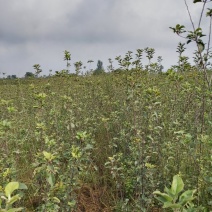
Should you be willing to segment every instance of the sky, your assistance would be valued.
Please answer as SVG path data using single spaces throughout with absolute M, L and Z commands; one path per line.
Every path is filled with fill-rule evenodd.
M 71 52 L 71 64 L 70 71 L 74 72 L 73 62 L 82 61 L 86 69 L 92 68 L 96 69 L 97 60 L 101 60 L 105 69 L 108 65 L 108 57 L 115 61 L 115 57 L 120 55 L 124 56 L 127 51 L 131 51 L 135 54 L 137 49 L 142 49 L 147 47 L 154 48 L 156 52 L 152 62 L 157 61 L 158 55 L 163 57 L 162 65 L 167 69 L 172 65 L 177 64 L 177 57 L 176 48 L 179 42 L 185 41 L 173 33 L 169 27 L 173 27 L 177 24 L 185 25 L 191 31 L 191 26 L 184 2 L 184 0 L 110 0 L 0 0 L 0 73 L 7 73 L 4 75 L 16 75 L 21 78 L 27 72 L 34 72 L 33 65 L 39 63 L 43 71 L 42 74 L 48 75 L 51 69 L 53 73 L 66 68 L 66 63 L 64 60 L 64 50 Z M 187 0 L 190 7 L 193 20 L 197 21 L 199 16 L 201 3 L 192 4 L 193 0 Z M 193 46 L 190 43 L 187 47 L 187 54 L 191 55 Z M 89 66 L 87 60 L 95 61 Z M 143 62 L 144 66 L 147 61 L 144 58 Z M 204 20 L 203 26 L 207 27 Z M 116 61 L 113 66 L 117 66 Z

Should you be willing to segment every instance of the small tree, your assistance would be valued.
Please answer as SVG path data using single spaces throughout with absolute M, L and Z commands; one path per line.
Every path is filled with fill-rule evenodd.
M 9 75 L 8 74 L 7 79 L 16 79 L 18 77 L 15 75 Z
M 33 64 L 33 68 L 37 71 L 35 71 L 35 76 L 37 76 L 38 78 L 38 76 L 42 71 L 41 66 L 39 64 L 35 64 L 34 66 Z
M 67 72 L 69 72 L 69 68 L 71 65 L 69 61 L 71 60 L 71 53 L 69 51 L 65 50 L 64 53 L 64 61 L 66 61 L 66 64 Z
M 194 4 L 198 3 L 202 3 L 202 7 L 199 19 L 197 26 L 195 26 L 195 24 L 192 18 L 189 7 L 188 8 L 187 0 L 184 0 L 185 5 L 190 19 L 192 30 L 186 30 L 185 26 L 183 25 L 178 24 L 174 27 L 170 27 L 173 31 L 175 33 L 179 36 L 186 39 L 187 40 L 186 44 L 192 43 L 192 42 L 196 44 L 197 49 L 194 54 L 195 56 L 194 60 L 196 64 L 198 69 L 203 73 L 204 80 L 206 83 L 209 89 L 210 89 L 212 81 L 212 75 L 210 76 L 207 71 L 211 63 L 208 61 L 212 58 L 210 49 L 211 49 L 210 45 L 212 29 L 212 10 L 211 8 L 207 8 L 206 17 L 209 17 L 209 24 L 208 41 L 207 46 L 204 42 L 202 38 L 206 36 L 202 31 L 201 25 L 202 19 L 206 4 L 212 1 L 210 0 L 193 0 Z M 182 63 L 182 61 L 179 62 Z
M 108 59 L 109 63 L 109 64 L 107 68 L 108 68 L 108 71 L 112 71 L 110 72 L 114 71 L 113 62 L 111 58 Z
M 79 75 L 80 71 L 82 68 L 83 63 L 80 61 L 75 63 L 74 63 L 76 74 L 77 75 Z
M 25 74 L 25 78 L 30 78 L 34 77 L 34 74 L 31 72 L 26 72 Z
M 101 60 L 98 60 L 97 64 L 97 68 L 95 69 L 93 74 L 96 75 L 101 74 L 105 72 L 104 70 L 103 63 Z

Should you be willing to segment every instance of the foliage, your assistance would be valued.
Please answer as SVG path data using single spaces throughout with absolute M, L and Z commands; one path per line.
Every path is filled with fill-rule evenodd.
M 3 193 L 0 189 L 1 200 L 0 198 L 0 211 L 3 212 L 10 212 L 23 211 L 23 209 L 22 207 L 16 208 L 13 207 L 13 204 L 17 201 L 21 199 L 22 195 L 20 192 L 20 194 L 12 195 L 14 192 L 14 191 L 22 189 L 27 189 L 27 186 L 25 184 L 17 182 L 9 182 L 5 187 Z
M 200 211 L 200 207 L 197 209 L 195 209 L 194 205 L 192 202 L 195 198 L 194 193 L 195 195 L 196 190 L 187 190 L 180 194 L 183 190 L 184 188 L 184 184 L 182 179 L 179 175 L 175 175 L 173 178 L 172 184 L 170 189 L 166 187 L 165 187 L 164 191 L 167 193 L 162 193 L 159 191 L 152 192 L 157 196 L 155 198 L 161 202 L 163 203 L 163 208 L 172 208 L 174 212 L 175 211 Z M 201 208 L 201 212 L 203 210 L 202 206 Z
M 80 71 L 82 68 L 83 63 L 81 61 L 77 61 L 79 62 L 74 63 L 76 75 L 79 75 Z
M 33 65 L 34 70 L 35 68 L 35 76 L 37 76 L 37 78 L 42 71 L 40 64 L 35 64 L 36 65 Z
M 66 68 L 67 72 L 69 72 L 69 68 L 71 65 L 69 61 L 71 60 L 71 53 L 69 51 L 65 50 L 64 53 L 64 61 L 66 61 Z
M 18 77 L 15 75 L 9 75 L 8 74 L 7 79 L 16 79 Z
M 31 72 L 26 72 L 25 77 L 26 78 L 30 77 L 34 77 L 34 74 Z
M 192 43 L 192 42 L 196 44 L 197 49 L 194 54 L 195 55 L 194 60 L 195 63 L 198 69 L 202 71 L 204 79 L 209 89 L 211 88 L 212 77 L 209 73 L 208 75 L 207 69 L 210 65 L 211 53 L 210 49 L 211 49 L 210 45 L 211 37 L 212 15 L 212 9 L 208 7 L 208 11 L 206 13 L 206 17 L 209 17 L 209 27 L 208 40 L 207 47 L 203 39 L 206 35 L 202 32 L 201 24 L 203 13 L 205 9 L 206 3 L 208 3 L 212 1 L 202 0 L 194 0 L 193 3 L 202 3 L 202 8 L 197 26 L 196 28 L 193 20 L 187 3 L 187 0 L 184 0 L 190 20 L 191 24 L 192 30 L 186 30 L 185 26 L 180 24 L 178 24 L 174 27 L 170 27 L 173 31 L 175 33 L 179 36 L 187 40 L 186 42 L 187 44 Z M 184 46 L 185 44 L 180 43 L 178 47 L 179 57 L 179 66 L 181 70 L 182 68 L 186 71 L 186 67 L 182 67 L 182 64 L 190 65 L 187 62 L 188 58 L 182 57 L 181 54 L 185 49 Z
M 212 147 L 211 114 L 211 91 L 205 92 L 204 120 L 202 110 L 202 95 L 204 82 L 199 71 L 177 72 L 170 70 L 166 73 L 157 74 L 139 69 L 129 69 L 126 76 L 126 71 L 112 72 L 108 74 L 93 76 L 72 76 L 26 79 L 19 79 L 15 81 L 9 81 L 0 80 L 0 89 L 1 93 L 0 108 L 1 113 L 0 120 L 1 155 L 0 164 L 0 182 L 4 187 L 8 182 L 17 180 L 25 183 L 28 187 L 28 193 L 22 198 L 21 202 L 28 210 L 39 211 L 70 211 L 85 207 L 85 198 L 95 190 L 100 210 L 139 211 L 147 211 L 154 207 L 160 207 L 153 197 L 153 192 L 157 189 L 161 190 L 172 177 L 173 173 L 181 173 L 187 190 L 197 189 L 196 198 L 193 202 L 197 206 L 203 205 L 209 212 L 211 208 L 211 151 Z M 85 193 L 80 192 L 84 185 L 87 189 Z M 95 201 L 90 207 L 96 205 Z M 17 207 L 21 207 L 17 202 Z
M 1 95 L 0 106 L 1 113 L 0 118 L 0 183 L 5 187 L 10 182 L 22 181 L 29 187 L 28 194 L 23 197 L 21 203 L 15 202 L 16 207 L 24 204 L 29 211 L 109 211 L 150 211 L 159 210 L 162 206 L 154 199 L 153 192 L 163 202 L 165 208 L 175 208 L 174 210 L 194 211 L 203 210 L 212 211 L 212 191 L 211 186 L 212 180 L 212 122 L 211 70 L 208 62 L 210 58 L 209 47 L 205 50 L 205 45 L 202 39 L 204 35 L 200 26 L 192 31 L 186 31 L 183 25 L 177 24 L 172 30 L 179 35 L 187 32 L 186 40 L 197 44 L 197 50 L 195 54 L 195 66 L 190 65 L 188 57 L 183 54 L 185 50 L 185 44 L 181 43 L 177 46 L 178 58 L 178 64 L 173 66 L 164 74 L 161 55 L 154 60 L 155 49 L 147 47 L 143 49 L 137 49 L 135 54 L 130 50 L 123 56 L 118 56 L 114 59 L 118 62 L 119 68 L 114 71 L 113 60 L 109 59 L 108 73 L 100 74 L 104 72 L 103 63 L 99 60 L 95 71 L 90 68 L 85 75 L 79 73 L 83 65 L 81 61 L 74 63 L 76 74 L 69 74 L 71 55 L 66 49 L 63 54 L 66 62 L 66 69 L 57 72 L 54 76 L 46 78 L 29 78 L 13 80 L 0 79 L 0 91 Z M 165 188 L 165 193 L 158 192 L 172 179 L 173 173 L 180 173 L 180 176 L 175 175 L 170 189 Z M 36 76 L 41 72 L 40 64 L 35 64 Z M 203 12 L 206 1 L 194 1 L 194 3 L 203 2 Z M 145 65 L 142 60 L 145 55 L 148 61 Z M 211 19 L 211 9 L 206 13 Z M 3 196 L 8 200 L 8 193 Z M 185 183 L 186 191 L 182 193 Z M 19 188 L 15 182 L 15 189 Z
M 94 70 L 93 74 L 96 75 L 104 73 L 104 71 L 103 62 L 100 60 L 98 60 L 97 64 L 97 68 Z

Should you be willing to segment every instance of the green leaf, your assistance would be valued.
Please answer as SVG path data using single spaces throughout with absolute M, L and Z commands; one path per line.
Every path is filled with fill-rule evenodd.
M 56 203 L 60 203 L 60 201 L 57 197 L 53 197 L 53 201 Z
M 175 175 L 173 178 L 173 180 L 171 188 L 172 193 L 176 196 L 177 195 L 183 190 L 184 186 L 184 184 L 181 177 L 179 175 Z
M 208 8 L 208 13 L 207 11 L 206 16 L 210 16 L 211 18 L 212 14 L 212 9 Z
M 44 157 L 48 160 L 50 160 L 52 155 L 50 155 L 52 154 L 45 151 L 43 151 L 43 153 Z
M 17 182 L 10 182 L 6 185 L 5 190 L 5 195 L 8 197 L 10 197 L 14 190 L 20 189 L 19 188 L 19 183 Z
M 189 39 L 187 42 L 188 45 L 192 40 Z
M 25 190 L 29 188 L 23 183 L 19 183 L 19 188 L 17 189 L 20 189 Z
M 158 195 L 160 196 L 158 197 L 159 196 L 155 197 L 155 198 L 164 203 L 168 201 L 170 202 L 174 199 L 172 197 L 165 193 L 161 193 L 160 191 L 156 191 L 154 192 L 153 193 L 153 194 Z
M 76 205 L 76 201 L 74 200 L 70 201 L 72 202 L 68 202 L 68 204 L 71 208 L 75 206 Z
M 25 208 L 14 208 L 7 210 L 7 212 L 16 212 L 21 211 Z
M 195 197 L 194 196 L 194 192 L 195 194 L 196 190 L 189 190 L 185 191 L 180 197 L 179 200 L 179 204 L 183 205 L 187 204 L 187 203 L 192 201 Z
M 54 185 L 54 176 L 52 174 L 48 174 L 47 178 L 46 179 L 47 181 L 50 185 L 52 188 Z
M 173 198 L 176 196 L 171 192 L 173 191 L 165 186 L 164 190 L 167 194 Z
M 202 0 L 194 0 L 193 3 L 202 2 Z
M 200 52 L 203 52 L 205 48 L 205 46 L 203 42 L 199 42 L 197 43 L 198 49 Z
M 209 183 L 212 183 L 212 177 L 208 176 L 207 176 L 203 178 L 205 179 L 204 180 Z
M 11 205 L 18 200 L 20 200 L 21 199 L 19 194 L 16 195 L 12 197 L 11 198 L 7 203 L 10 205 Z
M 93 148 L 93 145 L 89 144 L 88 143 L 84 149 L 87 150 L 89 150 Z
M 181 205 L 179 204 L 174 204 L 170 202 L 166 202 L 165 204 L 164 202 L 163 208 L 181 208 Z

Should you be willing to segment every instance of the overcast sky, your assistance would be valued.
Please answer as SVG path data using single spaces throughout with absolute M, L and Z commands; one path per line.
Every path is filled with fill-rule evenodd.
M 67 64 L 63 60 L 64 54 L 64 50 L 69 50 L 72 56 L 72 65 L 70 69 L 74 71 L 73 63 L 80 60 L 88 67 L 87 60 L 95 60 L 91 68 L 96 68 L 96 64 L 98 59 L 102 60 L 105 68 L 108 66 L 108 57 L 113 59 L 119 55 L 124 55 L 129 50 L 134 52 L 140 48 L 151 47 L 156 49 L 155 62 L 158 56 L 162 56 L 163 60 L 162 64 L 167 68 L 171 65 L 176 64 L 177 60 L 176 46 L 182 40 L 168 28 L 179 23 L 188 26 L 191 30 L 189 20 L 183 0 L 81 0 L 0 0 L 0 73 L 5 72 L 6 75 L 15 74 L 22 77 L 26 72 L 34 72 L 33 65 L 40 64 L 44 74 L 48 74 L 50 69 L 54 72 L 65 68 Z M 198 3 L 191 8 L 193 18 L 197 20 L 199 12 L 198 7 L 202 4 Z M 186 0 L 192 4 L 193 0 Z

